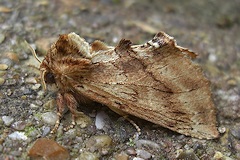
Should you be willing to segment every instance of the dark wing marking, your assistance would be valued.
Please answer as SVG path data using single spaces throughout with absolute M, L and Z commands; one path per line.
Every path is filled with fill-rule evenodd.
M 188 54 L 184 54 L 176 45 L 174 40 L 162 34 L 157 34 L 153 40 L 143 45 L 131 46 L 128 50 L 119 52 L 113 49 L 109 50 L 107 54 L 103 52 L 96 56 L 92 59 L 93 65 L 90 75 L 81 80 L 78 85 L 74 86 L 82 95 L 94 100 L 107 106 L 121 110 L 127 113 L 155 123 L 180 133 L 199 138 L 208 138 L 206 139 L 216 138 L 218 134 L 216 127 L 215 112 L 214 105 L 211 99 L 211 94 L 208 80 L 204 77 L 200 67 L 192 62 Z M 119 49 L 122 47 L 118 45 Z

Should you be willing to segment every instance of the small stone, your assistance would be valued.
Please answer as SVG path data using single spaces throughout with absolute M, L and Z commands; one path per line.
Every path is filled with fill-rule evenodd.
M 43 130 L 42 137 L 44 137 L 50 133 L 51 129 L 51 128 L 47 126 L 48 127 L 44 127 Z
M 135 149 L 132 147 L 128 148 L 127 148 L 126 152 L 128 153 L 126 154 L 133 156 L 131 155 L 136 155 L 137 154 Z
M 222 153 L 217 151 L 217 153 L 216 151 L 213 157 L 213 159 L 217 159 L 215 160 L 219 159 L 222 159 L 223 158 L 223 154 Z
M 137 148 L 141 148 L 142 146 L 146 146 L 146 145 L 152 148 L 159 149 L 160 149 L 160 148 L 159 144 L 156 143 L 152 141 L 148 140 L 140 139 L 141 140 L 137 140 L 136 143 Z
M 145 160 L 142 158 L 138 157 L 134 157 L 133 160 Z
M 209 58 L 208 56 L 209 61 L 211 61 L 213 63 L 217 61 L 217 56 L 214 54 L 213 53 L 209 54 Z
M 8 65 L 6 64 L 0 64 L 0 70 L 3 71 L 8 69 Z
M 44 123 L 46 123 L 50 125 L 54 125 L 56 122 L 58 118 L 57 114 L 53 112 L 45 112 L 47 113 L 43 113 L 41 116 L 42 119 Z
M 56 102 L 55 99 L 52 99 L 48 100 L 44 105 L 43 103 L 43 108 L 48 109 L 52 109 L 56 106 Z
M 24 140 L 24 141 L 28 139 L 28 138 L 25 134 L 24 132 L 14 131 L 16 132 L 14 132 L 7 136 L 11 139 L 14 140 Z
M 25 80 L 26 83 L 31 84 L 36 84 L 37 82 L 35 78 L 33 77 L 27 77 Z
M 7 13 L 12 12 L 12 9 L 9 8 L 4 6 L 0 6 L 0 13 Z
M 232 158 L 225 156 L 220 152 L 218 151 L 216 151 L 213 157 L 213 160 L 234 160 Z
M 5 39 L 5 35 L 1 33 L 0 34 L 0 45 Z
M 238 124 L 234 126 L 230 131 L 233 136 L 238 139 L 240 139 L 240 124 Z
M 0 143 L 0 152 L 2 152 L 3 148 L 3 147 Z
M 84 151 L 86 152 L 81 153 L 79 157 L 78 156 L 77 160 L 99 160 L 98 156 L 95 154 L 90 152 Z
M 141 149 L 137 149 L 136 152 L 138 156 L 144 159 L 146 159 L 146 160 L 151 158 L 152 156 L 152 154 L 146 151 Z
M 199 159 L 195 154 L 193 151 L 193 150 L 190 149 L 190 150 L 183 151 L 182 149 L 178 150 L 177 151 L 177 155 L 176 159 L 179 160 L 185 159 L 194 160 L 199 160 Z
M 2 116 L 2 119 L 4 123 L 4 125 L 9 126 L 11 125 L 14 120 L 11 116 Z
M 41 86 L 41 84 L 37 83 L 38 84 L 34 84 L 32 87 L 33 90 L 38 90 Z
M 7 72 L 5 71 L 0 71 L 0 77 L 4 76 Z
M 0 78 L 0 85 L 3 85 L 5 81 L 5 79 L 1 77 Z
M 30 108 L 35 109 L 35 108 L 39 108 L 39 106 L 32 103 L 29 105 Z
M 79 127 L 80 125 L 80 128 L 84 128 L 91 124 L 92 122 L 91 118 L 84 114 L 83 114 L 80 116 L 76 117 L 76 123 Z
M 54 141 L 46 138 L 41 138 L 37 140 L 36 141 L 29 151 L 28 155 L 33 159 L 49 159 L 53 160 L 66 159 L 70 159 L 70 157 L 69 153 L 65 148 Z
M 219 134 L 220 133 L 222 134 L 226 132 L 226 127 L 218 127 Z
M 4 57 L 9 59 L 15 62 L 19 62 L 19 58 L 17 54 L 13 52 L 5 52 L 4 55 Z
M 65 135 L 69 138 L 67 139 L 74 139 L 76 136 L 77 132 L 75 128 L 71 129 L 69 129 L 66 133 L 65 131 Z
M 0 64 L 5 64 L 9 66 L 13 66 L 15 64 L 13 60 L 12 60 L 8 58 L 4 57 L 0 59 Z
M 111 143 L 112 145 L 112 138 L 110 136 L 106 135 L 100 135 L 96 136 L 89 137 L 91 138 L 89 139 L 88 139 L 86 143 L 86 147 L 90 149 L 91 151 L 102 150 L 103 148 L 107 148 L 110 147 Z
M 32 95 L 32 93 L 33 93 L 31 89 L 27 88 L 24 88 L 23 90 L 23 94 L 26 95 Z
M 103 111 L 99 111 L 101 112 L 98 112 L 96 116 L 95 125 L 97 129 L 103 129 L 107 122 L 109 122 L 109 118 L 107 114 Z
M 14 129 L 19 131 L 24 130 L 26 126 L 26 122 L 22 121 L 16 121 L 18 122 L 14 122 L 12 125 L 12 129 L 13 127 Z
M 115 155 L 115 159 L 118 160 L 128 160 L 129 158 L 129 156 L 128 155 L 124 153 L 120 153 L 120 154 Z

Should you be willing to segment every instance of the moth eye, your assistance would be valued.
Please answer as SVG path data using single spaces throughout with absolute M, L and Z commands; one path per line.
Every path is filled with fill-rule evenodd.
M 46 72 L 45 78 L 45 82 L 50 84 L 55 83 L 55 79 L 54 75 L 50 72 L 48 72 L 47 74 Z

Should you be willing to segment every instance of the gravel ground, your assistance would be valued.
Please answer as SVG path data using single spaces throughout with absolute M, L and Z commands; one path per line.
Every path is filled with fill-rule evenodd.
M 29 154 L 34 154 L 39 148 L 33 145 L 38 139 L 42 140 L 39 144 L 48 144 L 57 148 L 62 152 L 52 154 L 52 159 L 59 159 L 59 154 L 66 159 L 87 159 L 91 160 L 111 159 L 122 160 L 133 159 L 137 160 L 146 159 L 152 159 L 156 160 L 163 159 L 240 159 L 240 37 L 240 18 L 239 14 L 240 6 L 240 0 L 232 0 L 227 2 L 223 0 L 200 1 L 156 0 L 147 1 L 127 0 L 96 0 L 92 1 L 80 0 L 0 0 L 0 110 L 0 159 L 30 159 Z M 217 111 L 218 127 L 222 134 L 219 139 L 211 140 L 201 140 L 184 136 L 140 119 L 134 119 L 143 132 L 136 141 L 132 137 L 136 131 L 134 127 L 122 118 L 104 106 L 96 105 L 81 108 L 87 116 L 85 122 L 66 132 L 62 132 L 62 124 L 56 134 L 52 135 L 50 131 L 56 119 L 55 92 L 44 92 L 38 79 L 39 73 L 38 64 L 25 44 L 26 39 L 36 50 L 41 59 L 51 43 L 55 41 L 59 34 L 75 32 L 90 42 L 96 39 L 102 40 L 110 45 L 114 45 L 122 38 L 129 39 L 136 44 L 143 43 L 151 39 L 158 31 L 163 31 L 174 37 L 180 45 L 191 49 L 200 54 L 195 62 L 201 65 L 206 75 L 212 83 L 213 96 Z M 70 122 L 70 114 L 66 113 L 62 122 L 63 126 Z

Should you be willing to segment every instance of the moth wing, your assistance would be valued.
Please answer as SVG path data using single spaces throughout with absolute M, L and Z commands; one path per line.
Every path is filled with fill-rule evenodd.
M 83 95 L 105 105 L 146 120 L 170 129 L 179 133 L 199 138 L 205 138 L 210 139 L 218 137 L 218 132 L 216 128 L 216 118 L 214 105 L 211 98 L 211 94 L 209 82 L 204 76 L 200 67 L 192 62 L 191 58 L 194 53 L 184 48 L 177 46 L 173 38 L 160 31 L 151 41 L 143 45 L 132 45 L 126 40 L 122 40 L 115 49 L 111 49 L 107 51 L 100 52 L 92 58 L 93 66 L 90 75 L 81 80 L 79 84 L 74 87 Z

